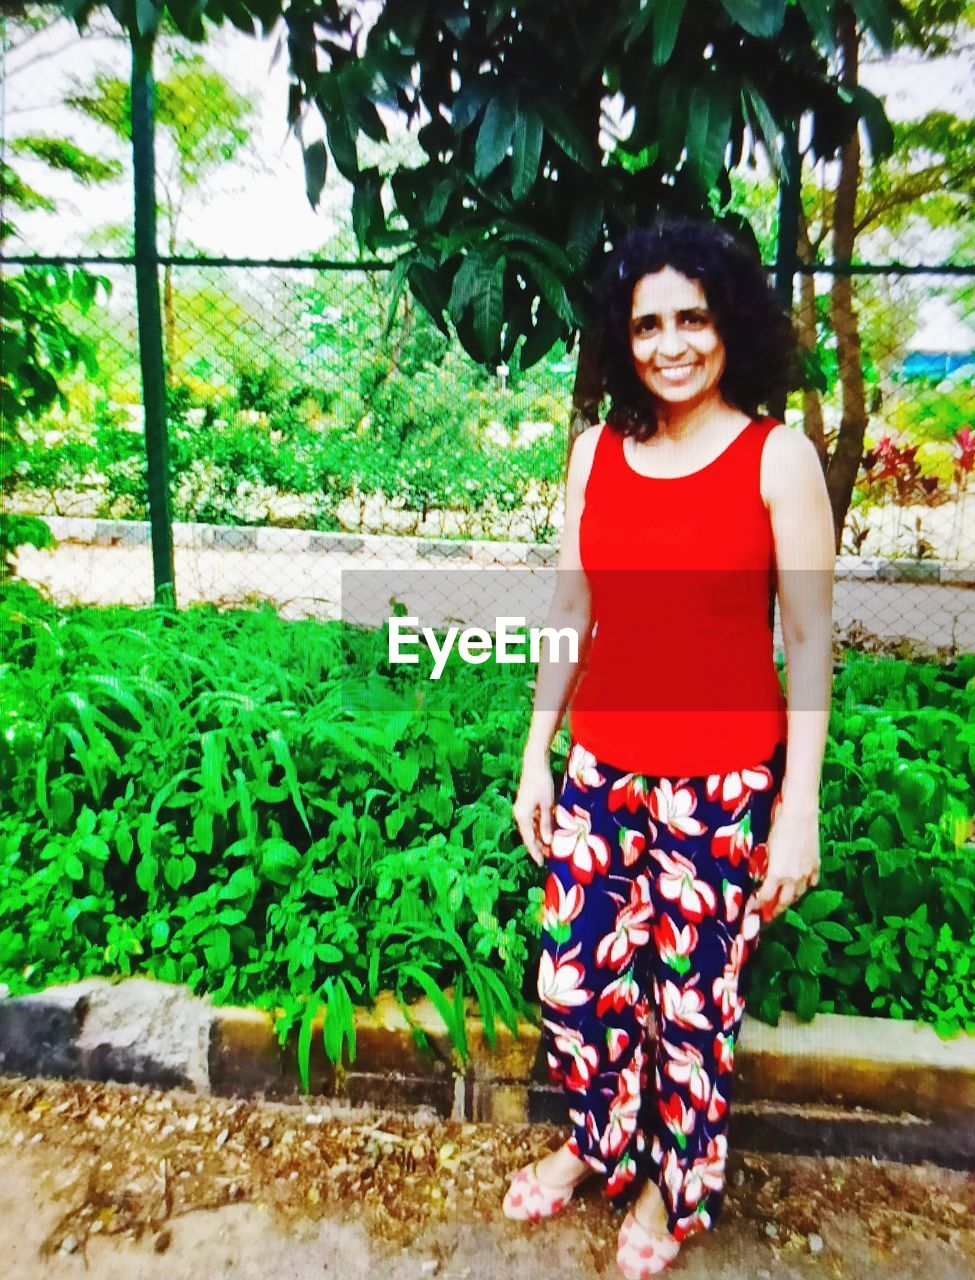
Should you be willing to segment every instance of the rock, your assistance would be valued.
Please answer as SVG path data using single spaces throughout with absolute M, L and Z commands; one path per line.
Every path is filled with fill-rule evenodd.
M 62 1241 L 60 1248 L 60 1252 L 67 1255 L 74 1253 L 78 1247 L 78 1240 L 73 1234 L 69 1233 Z
M 773 1223 L 765 1223 L 764 1230 L 766 1235 L 773 1238 L 778 1238 L 779 1233 L 777 1225 Z
M 820 1253 L 823 1248 L 823 1238 L 817 1233 L 812 1233 L 808 1238 L 808 1243 L 809 1251 L 814 1254 Z

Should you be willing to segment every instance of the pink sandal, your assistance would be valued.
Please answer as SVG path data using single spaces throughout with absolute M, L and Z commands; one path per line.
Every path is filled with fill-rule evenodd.
M 652 1233 L 642 1226 L 631 1211 L 626 1217 L 620 1231 L 617 1255 L 617 1265 L 626 1280 L 644 1280 L 665 1270 L 681 1250 L 681 1244 L 669 1234 Z
M 537 1173 L 537 1161 L 515 1173 L 503 1202 L 503 1213 L 508 1219 L 533 1221 L 556 1214 L 572 1200 L 575 1185 L 556 1187 L 540 1182 Z

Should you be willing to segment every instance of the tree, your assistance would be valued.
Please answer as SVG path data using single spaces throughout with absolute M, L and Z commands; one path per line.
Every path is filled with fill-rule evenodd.
M 972 157 L 973 125 L 937 111 L 918 121 L 891 130 L 886 163 L 872 165 L 864 182 L 859 136 L 855 130 L 842 146 L 835 187 L 807 188 L 798 226 L 800 257 L 813 261 L 828 240 L 834 264 L 852 263 L 857 238 L 883 224 L 893 228 L 912 215 L 935 219 L 950 208 L 954 213 L 971 206 L 975 168 Z M 814 383 L 804 388 L 804 427 L 820 454 L 832 506 L 837 550 L 841 547 L 843 528 L 863 454 L 869 418 L 860 328 L 855 305 L 852 275 L 841 270 L 834 274 L 830 297 L 830 321 L 835 337 L 842 407 L 838 434 L 831 454 L 828 449 L 820 400 Z M 899 42 L 934 54 L 944 50 L 947 30 L 963 19 L 972 6 L 960 0 L 914 0 L 898 33 Z M 848 93 L 858 93 L 863 37 L 851 5 L 842 5 L 838 11 L 838 42 L 841 53 L 841 77 Z M 801 277 L 798 316 L 800 340 L 807 353 L 816 346 L 817 312 L 814 277 L 806 273 Z M 816 163 L 811 150 L 803 159 Z
M 487 365 L 517 357 L 525 369 L 561 340 L 581 336 L 574 401 L 579 423 L 596 417 L 601 390 L 595 377 L 590 290 L 592 272 L 608 241 L 662 209 L 699 212 L 728 204 L 730 168 L 760 147 L 779 168 L 779 133 L 791 122 L 809 113 L 817 155 L 832 156 L 864 117 L 879 150 L 884 144 L 886 121 L 880 103 L 861 87 L 845 95 L 829 61 L 834 45 L 831 0 L 700 0 L 691 10 L 684 0 L 599 0 L 490 0 L 386 0 L 368 30 L 365 6 L 328 0 L 290 5 L 284 12 L 292 81 L 288 119 L 300 137 L 308 109 L 319 111 L 328 137 L 305 146 L 308 197 L 317 205 L 329 157 L 353 186 L 353 224 L 363 251 L 396 250 L 392 305 L 408 287 L 446 333 L 448 314 L 467 352 Z M 383 174 L 377 164 L 360 165 L 356 139 L 388 140 L 380 108 L 399 112 L 418 127 L 425 163 Z M 251 5 L 174 0 L 166 9 L 183 33 L 200 40 L 205 18 L 270 29 L 281 12 L 277 0 Z M 626 168 L 600 142 L 606 96 L 619 94 L 635 118 L 624 149 L 645 159 L 639 167 Z M 883 44 L 891 41 L 896 0 L 856 0 L 853 11 Z M 112 0 L 113 13 L 132 31 L 140 31 L 158 11 L 152 0 Z M 95 6 L 92 0 L 62 0 L 81 26 Z
M 176 51 L 171 72 L 156 81 L 155 123 L 168 152 L 162 165 L 157 167 L 157 204 L 169 257 L 181 251 L 179 240 L 180 221 L 188 203 L 220 166 L 229 162 L 249 143 L 251 134 L 248 121 L 256 106 L 252 99 L 239 93 L 199 55 L 188 56 Z M 66 103 L 110 128 L 119 138 L 131 144 L 131 86 L 126 82 L 99 71 L 92 86 L 77 85 L 66 98 Z M 163 271 L 164 332 L 167 370 L 170 383 L 176 378 L 175 313 L 171 264 L 165 263 Z M 126 236 L 131 245 L 131 228 Z
M 19 428 L 23 422 L 39 418 L 56 401 L 67 407 L 58 383 L 82 364 L 91 372 L 95 356 L 91 344 L 73 330 L 62 318 L 60 306 L 70 296 L 83 312 L 110 292 L 110 282 L 79 267 L 48 266 L 31 267 L 13 276 L 0 272 L 0 452 L 0 492 L 6 498 L 17 480 L 17 463 L 24 447 Z M 86 152 L 67 139 L 33 132 L 17 135 L 6 144 L 10 158 L 33 160 L 52 170 L 66 172 L 84 185 L 115 179 L 121 166 Z M 57 18 L 32 6 L 15 16 L 6 30 L 6 76 L 10 82 L 59 50 L 34 52 L 35 39 L 50 29 Z M 0 162 L 0 245 L 20 234 L 10 215 L 10 210 L 57 212 L 57 203 L 3 158 Z M 13 573 L 15 552 L 20 545 L 48 546 L 52 540 L 48 526 L 38 518 L 9 513 L 5 500 L 0 515 L 0 578 Z
M 326 123 L 328 155 L 354 186 L 353 221 L 363 248 L 400 250 L 392 281 L 395 295 L 407 285 L 442 326 L 448 313 L 466 350 L 482 362 L 510 361 L 518 345 L 521 367 L 532 365 L 561 337 L 570 346 L 581 335 L 574 399 L 578 424 L 595 419 L 601 391 L 595 376 L 589 285 L 606 243 L 659 210 L 698 212 L 728 206 L 731 168 L 760 148 L 781 169 L 779 132 L 807 113 L 817 156 L 832 156 L 864 117 L 878 151 L 887 144 L 889 129 L 880 103 L 860 87 L 846 95 L 828 60 L 834 43 L 828 3 L 702 2 L 687 10 L 685 3 L 499 3 L 473 7 L 458 0 L 388 0 L 367 32 L 359 13 L 337 2 L 287 14 L 293 84 L 290 117 L 299 131 L 306 107 L 314 105 Z M 359 163 L 356 137 L 385 138 L 381 106 L 416 120 L 427 163 L 388 175 L 394 210 L 387 220 L 381 198 L 387 175 Z M 634 120 L 631 135 L 614 147 L 602 143 L 608 95 L 618 95 Z M 883 3 L 856 6 L 878 39 L 889 43 L 894 26 L 890 8 Z M 325 171 L 326 147 L 314 142 L 305 150 L 313 199 Z

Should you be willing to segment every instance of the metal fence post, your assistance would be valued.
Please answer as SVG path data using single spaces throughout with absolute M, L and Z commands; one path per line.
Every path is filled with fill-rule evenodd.
M 131 111 L 134 176 L 134 239 L 140 366 L 142 372 L 149 511 L 150 515 L 155 603 L 176 606 L 173 542 L 169 496 L 168 448 L 157 247 L 154 138 L 154 87 L 152 64 L 155 30 L 142 33 L 130 30 L 132 54 Z
M 778 223 L 775 268 L 775 287 L 782 307 L 790 316 L 793 310 L 794 282 L 797 269 L 797 254 L 800 202 L 801 198 L 800 181 L 801 160 L 798 142 L 798 122 L 790 119 L 784 126 L 782 151 L 784 171 L 779 187 Z M 780 403 L 770 407 L 774 416 L 782 419 L 785 407 L 783 395 Z
M 794 280 L 796 272 L 800 195 L 800 156 L 798 144 L 798 122 L 789 119 L 784 126 L 782 151 L 784 170 L 780 183 L 775 271 L 775 288 L 784 311 L 791 316 L 793 308 Z M 780 421 L 785 421 L 786 394 L 784 390 L 775 396 L 769 405 L 770 414 Z M 770 631 L 774 629 L 776 589 L 774 582 L 770 588 L 768 618 Z

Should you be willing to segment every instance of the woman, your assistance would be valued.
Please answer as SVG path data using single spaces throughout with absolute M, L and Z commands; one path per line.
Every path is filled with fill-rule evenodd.
M 620 1232 L 617 1265 L 632 1280 L 664 1270 L 689 1234 L 716 1226 L 722 1206 L 733 1057 L 760 926 L 795 902 L 819 877 L 818 803 L 830 700 L 834 539 L 829 499 L 815 448 L 802 433 L 758 414 L 787 377 L 792 335 L 759 262 L 716 225 L 664 220 L 631 235 L 610 257 L 597 290 L 602 330 L 602 370 L 612 404 L 604 422 L 582 433 L 570 452 L 558 582 L 547 625 L 575 628 L 582 641 L 577 661 L 542 661 L 513 813 L 526 848 L 538 865 L 549 859 L 538 984 L 550 1074 L 564 1086 L 572 1132 L 563 1146 L 513 1176 L 503 1211 L 515 1219 L 545 1217 L 564 1206 L 583 1177 L 600 1173 L 613 1203 L 632 1202 Z M 557 808 L 547 751 L 570 701 L 570 752 Z M 778 589 L 787 667 L 787 702 L 774 666 L 769 603 Z

